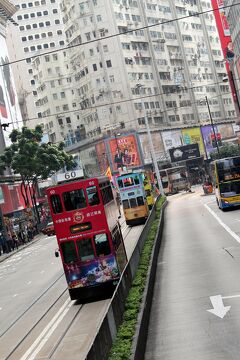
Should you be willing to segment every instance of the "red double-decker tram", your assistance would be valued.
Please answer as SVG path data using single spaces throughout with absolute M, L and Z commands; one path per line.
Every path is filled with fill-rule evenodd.
M 103 296 L 109 296 L 113 291 L 127 262 L 126 254 L 120 225 L 118 219 L 119 213 L 112 189 L 109 179 L 105 177 L 82 180 L 55 186 L 48 189 L 47 193 L 56 235 L 70 295 L 72 300 L 77 299 L 83 300 L 94 297 Z

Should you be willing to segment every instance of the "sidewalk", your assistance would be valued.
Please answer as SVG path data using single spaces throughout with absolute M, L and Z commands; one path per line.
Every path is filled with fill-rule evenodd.
M 22 250 L 28 247 L 32 244 L 39 240 L 40 240 L 40 238 L 44 235 L 41 233 L 37 235 L 36 235 L 33 240 L 30 241 L 25 244 L 19 246 L 18 249 L 16 249 L 8 253 L 5 253 L 0 256 L 0 263 L 4 261 L 13 255 Z

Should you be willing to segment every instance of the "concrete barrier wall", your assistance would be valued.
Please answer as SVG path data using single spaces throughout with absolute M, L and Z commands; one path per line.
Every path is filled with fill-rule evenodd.
M 151 225 L 156 215 L 156 206 L 154 206 L 142 232 L 140 236 L 131 258 L 126 267 L 123 273 L 120 281 L 114 293 L 110 304 L 105 314 L 104 318 L 92 343 L 87 356 L 85 360 L 107 360 L 113 341 L 117 333 L 117 329 L 121 323 L 124 310 L 124 304 L 133 280 L 135 276 L 137 270 L 141 252 Z M 141 358 L 134 358 L 139 360 Z M 137 347 L 135 344 L 135 348 Z
M 161 243 L 163 227 L 164 223 L 164 210 L 167 203 L 165 203 L 161 212 L 160 218 L 160 222 L 157 234 L 155 240 L 147 276 L 146 285 L 143 295 L 141 307 L 139 312 L 137 325 L 135 334 L 132 346 L 132 351 L 131 360 L 144 360 L 144 357 L 146 345 L 148 328 L 151 309 L 155 280 L 157 264 L 159 251 Z

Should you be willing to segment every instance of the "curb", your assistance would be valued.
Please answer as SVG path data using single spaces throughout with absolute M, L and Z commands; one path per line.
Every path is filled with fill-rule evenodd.
M 154 290 L 155 280 L 157 265 L 158 256 L 162 238 L 163 227 L 164 223 L 164 212 L 167 205 L 167 201 L 163 204 L 160 216 L 159 225 L 158 231 L 156 235 L 151 257 L 150 264 L 147 276 L 145 289 L 143 293 L 142 301 L 140 311 L 138 317 L 137 324 L 132 346 L 131 356 L 130 360 L 144 360 L 149 322 L 151 310 L 153 294 Z
M 5 253 L 0 256 L 0 263 L 6 260 L 10 257 L 24 249 L 28 247 L 32 244 L 40 240 L 41 238 L 41 234 L 39 234 L 35 236 L 35 238 L 26 244 L 22 245 L 20 245 L 18 249 L 14 250 L 9 253 Z

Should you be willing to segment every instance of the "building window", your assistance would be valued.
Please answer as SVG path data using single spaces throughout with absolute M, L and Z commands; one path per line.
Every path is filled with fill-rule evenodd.
M 55 22 L 55 24 L 60 24 L 60 20 L 56 19 Z
M 44 23 L 42 21 L 40 24 L 39 22 L 39 27 L 44 27 Z
M 20 26 L 19 29 L 20 31 L 24 31 L 24 26 Z
M 97 65 L 95 64 L 93 64 L 93 70 L 96 71 L 97 71 Z
M 67 124 L 71 123 L 71 121 L 70 117 L 66 117 L 66 123 L 69 123 Z
M 22 37 L 22 42 L 28 41 L 27 40 L 27 38 L 26 37 Z
M 57 35 L 62 35 L 62 30 L 57 30 Z
M 54 93 L 53 95 L 53 99 L 56 100 L 58 99 L 58 97 L 57 93 Z
M 22 16 L 20 14 L 18 17 L 17 15 L 17 20 L 22 20 Z
M 101 15 L 97 15 L 97 22 L 101 22 L 102 20 Z
M 57 61 L 58 59 L 58 55 L 57 54 L 53 54 L 52 56 L 54 61 Z
M 36 17 L 35 16 L 35 13 L 31 13 L 30 16 L 32 18 Z
M 55 88 L 55 83 L 53 79 L 51 82 L 50 80 L 50 84 L 51 88 Z
M 116 82 L 115 81 L 114 75 L 110 75 L 109 78 L 110 82 L 112 83 Z
M 59 40 L 59 45 L 62 46 L 64 45 L 64 41 L 62 39 L 60 42 Z
M 27 6 L 24 2 L 24 4 L 22 4 L 22 8 L 27 8 Z
M 108 45 L 103 45 L 103 50 L 104 52 L 108 52 Z
M 55 47 L 55 43 L 53 42 L 51 42 L 50 45 L 50 47 Z
M 36 13 L 38 17 L 42 16 L 42 13 L 40 12 L 38 12 Z
M 52 37 L 53 35 L 53 33 L 51 32 L 49 32 L 47 33 L 48 37 Z
M 33 7 L 33 3 L 28 3 L 28 7 Z
M 31 25 L 26 25 L 26 29 L 29 30 L 31 29 Z
M 58 121 L 59 125 L 63 125 L 63 119 L 62 118 L 58 118 Z
M 45 48 L 48 48 L 49 47 L 48 44 L 43 44 L 44 49 Z
M 108 68 L 111 67 L 112 67 L 111 60 L 107 60 L 106 63 L 106 64 Z
M 45 24 L 46 26 L 50 26 L 50 21 L 46 21 Z
M 31 74 L 33 73 L 33 70 L 32 69 L 28 69 L 28 73 Z
M 60 92 L 61 98 L 65 98 L 65 92 L 61 92 L 61 94 Z
M 35 85 L 35 80 L 31 80 L 31 85 Z
M 41 38 L 46 38 L 46 33 L 42 33 L 41 36 Z
M 29 48 L 27 47 L 25 47 L 24 50 L 24 52 L 29 52 Z
M 48 11 L 43 11 L 43 15 L 46 15 L 44 16 L 48 15 Z
M 58 13 L 58 10 L 57 9 L 53 9 L 52 13 L 53 11 L 53 15 L 54 14 Z
M 42 45 L 37 45 L 37 49 L 40 50 L 42 49 Z
M 37 28 L 37 24 L 33 24 L 33 28 Z

